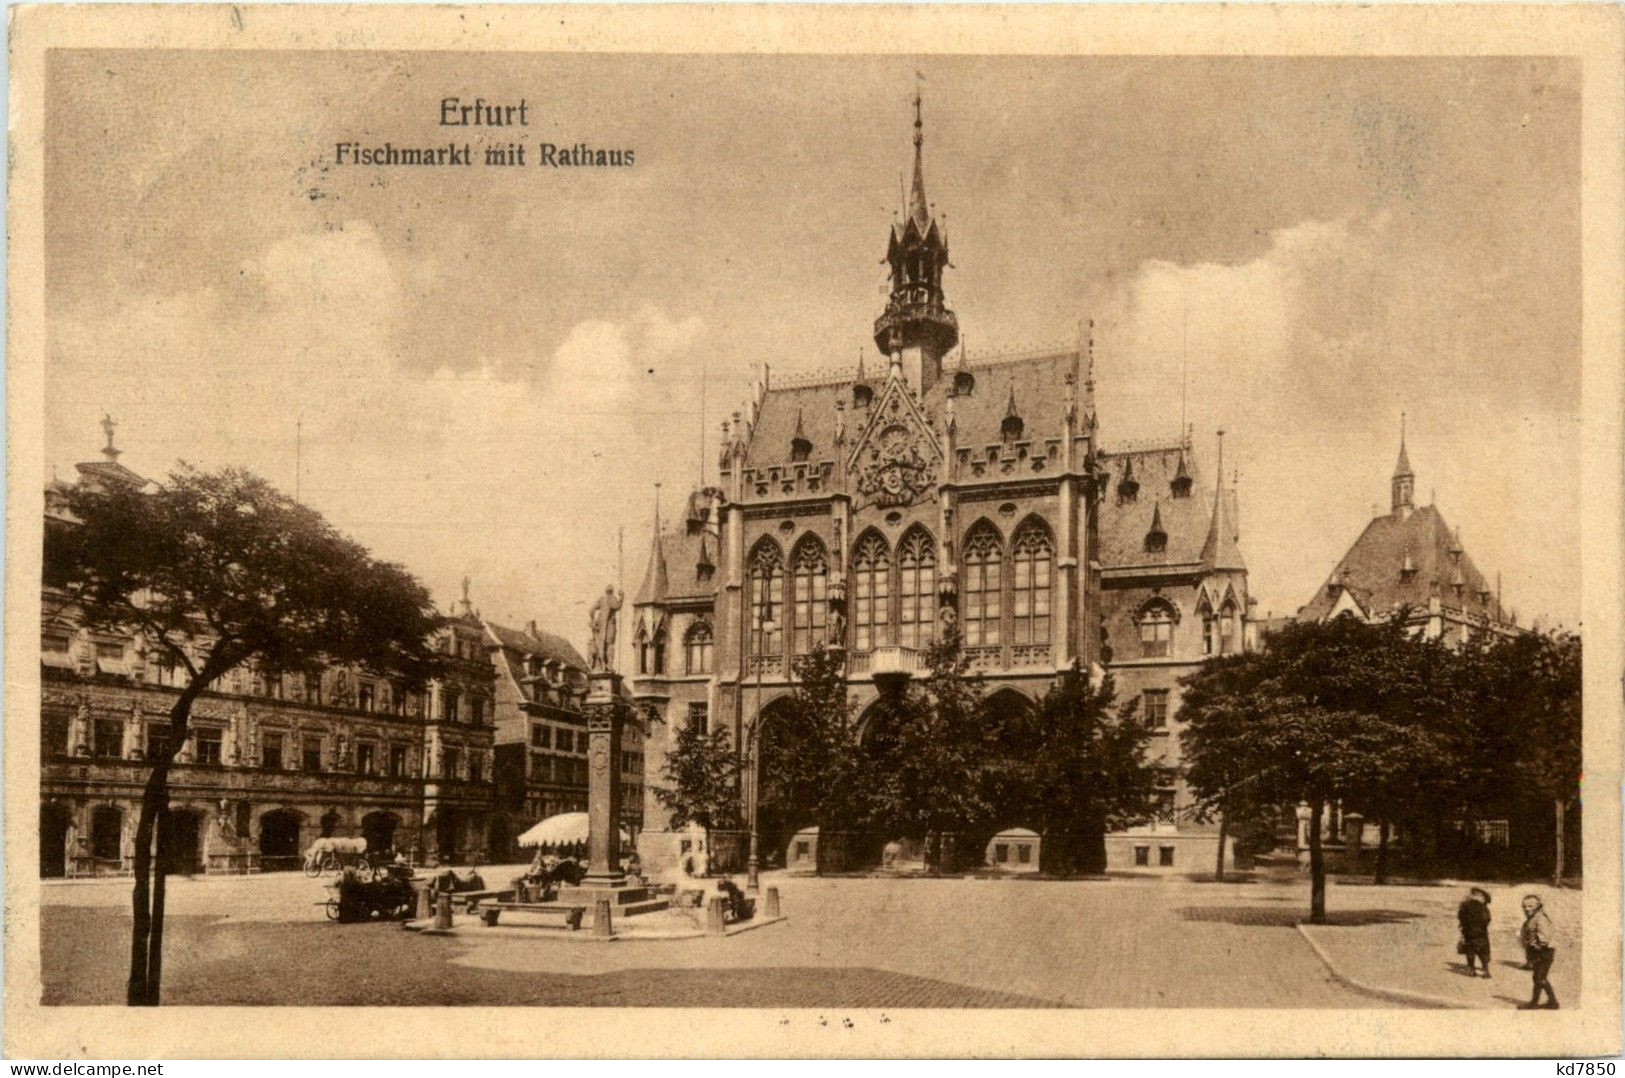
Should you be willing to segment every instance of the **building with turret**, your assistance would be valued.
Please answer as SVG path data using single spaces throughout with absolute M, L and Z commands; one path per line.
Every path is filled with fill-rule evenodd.
M 1507 635 L 1518 631 L 1515 616 L 1502 607 L 1498 579 L 1494 586 L 1464 549 L 1459 527 L 1452 530 L 1436 505 L 1415 505 L 1415 474 L 1409 461 L 1402 421 L 1399 455 L 1391 481 L 1390 512 L 1374 517 L 1331 571 L 1325 582 L 1298 612 L 1299 620 L 1321 620 L 1345 614 L 1375 622 L 1402 616 L 1414 632 L 1450 643 L 1460 643 L 1483 634 Z
M 747 408 L 723 423 L 718 482 L 690 493 L 673 523 L 656 516 L 647 570 L 633 601 L 634 693 L 655 715 L 646 740 L 646 825 L 639 851 L 647 868 L 671 862 L 686 837 L 662 830 L 665 813 L 654 796 L 669 748 L 683 723 L 725 729 L 744 754 L 792 691 L 795 662 L 822 644 L 843 648 L 850 691 L 865 729 L 883 689 L 922 675 L 925 650 L 945 622 L 958 623 L 968 661 L 997 709 L 1029 708 L 1073 664 L 1116 673 L 1119 699 L 1137 697 L 1165 778 L 1159 818 L 1107 841 L 1112 865 L 1210 870 L 1214 861 L 1216 829 L 1195 822 L 1179 776 L 1177 679 L 1212 654 L 1245 647 L 1250 619 L 1246 568 L 1239 552 L 1234 493 L 1204 476 L 1188 431 L 1164 445 L 1110 447 L 1099 442 L 1090 329 L 1068 348 L 1011 354 L 967 355 L 944 286 L 949 241 L 925 194 L 922 125 L 917 97 L 912 185 L 885 242 L 891 292 L 873 327 L 874 354 L 853 367 L 797 380 L 774 380 L 766 367 Z M 764 863 L 784 858 L 787 834 L 761 835 Z

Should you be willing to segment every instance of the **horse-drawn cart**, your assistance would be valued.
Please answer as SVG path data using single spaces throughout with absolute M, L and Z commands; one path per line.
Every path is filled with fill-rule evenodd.
M 328 886 L 334 894 L 323 903 L 328 918 L 344 923 L 364 922 L 374 919 L 394 920 L 410 918 L 415 908 L 416 896 L 410 877 L 391 872 L 369 879 L 352 870 L 345 870 L 339 880 Z
M 363 877 L 370 873 L 371 867 L 366 857 L 367 843 L 366 838 L 349 838 L 327 837 L 316 839 L 305 853 L 303 867 L 305 874 L 311 877 L 318 877 L 328 872 L 339 872 L 348 868 L 355 868 Z

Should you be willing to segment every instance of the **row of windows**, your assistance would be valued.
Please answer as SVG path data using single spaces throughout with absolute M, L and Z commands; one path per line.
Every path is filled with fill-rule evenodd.
M 967 646 L 992 646 L 1002 643 L 1006 628 L 1015 644 L 1041 644 L 1050 642 L 1054 559 L 1054 543 L 1046 527 L 1032 520 L 1018 530 L 1007 547 L 993 526 L 981 523 L 967 537 L 964 561 L 964 641 Z M 905 533 L 894 550 L 878 532 L 865 532 L 853 549 L 852 647 L 860 653 L 890 642 L 918 648 L 931 641 L 937 608 L 938 554 L 934 537 L 918 526 Z M 767 537 L 757 543 L 748 562 L 751 625 L 749 649 L 754 656 L 782 653 L 787 625 L 791 655 L 805 655 L 823 640 L 827 626 L 828 558 L 822 541 L 806 535 L 791 552 L 788 587 L 779 546 Z
M 1138 623 L 1142 657 L 1155 658 L 1170 657 L 1173 653 L 1174 630 L 1177 623 L 1177 612 L 1168 601 L 1158 599 L 1150 602 L 1142 609 Z M 1237 612 L 1234 605 L 1227 601 L 1217 615 L 1204 607 L 1202 614 L 1202 639 L 1204 655 L 1231 654 L 1238 650 L 1239 641 Z
M 239 666 L 215 681 L 210 687 L 212 691 L 238 695 L 254 695 L 270 699 L 354 708 L 362 712 L 425 717 L 425 698 L 420 694 L 407 692 L 387 681 L 373 681 L 357 678 L 352 688 L 347 672 L 341 672 L 331 688 L 324 688 L 321 675 L 289 674 L 271 675 Z M 442 718 L 446 721 L 461 721 L 463 710 L 473 725 L 484 723 L 488 701 L 480 695 L 470 693 L 465 710 L 461 693 L 447 688 L 441 692 Z M 189 677 L 172 655 L 153 651 L 150 671 L 155 684 L 168 687 L 183 687 Z M 94 656 L 101 663 L 124 663 L 129 650 L 124 642 L 97 641 Z M 71 645 L 70 636 L 61 632 L 42 633 L 42 650 L 51 655 L 67 655 Z
M 325 771 L 323 752 L 326 740 L 318 735 L 295 736 L 279 731 L 264 731 L 261 736 L 261 768 L 268 770 L 298 770 L 312 773 Z M 386 744 L 361 739 L 356 745 L 356 772 L 365 775 L 385 774 L 396 778 L 408 776 L 409 746 L 399 743 Z M 95 758 L 122 759 L 126 754 L 127 723 L 121 719 L 96 719 L 92 725 L 90 751 Z M 226 731 L 221 727 L 198 726 L 192 732 L 192 761 L 204 765 L 221 765 Z M 43 727 L 46 753 L 53 755 L 68 755 L 68 720 L 48 717 Z M 160 758 L 167 753 L 172 727 L 167 723 L 147 723 L 145 729 L 144 755 L 148 759 Z M 470 780 L 480 781 L 481 766 L 477 757 L 470 757 Z M 456 763 L 455 753 L 449 758 Z
M 548 749 L 556 749 L 562 752 L 586 752 L 589 744 L 587 731 L 577 731 L 537 724 L 532 726 L 530 743 L 533 748 Z

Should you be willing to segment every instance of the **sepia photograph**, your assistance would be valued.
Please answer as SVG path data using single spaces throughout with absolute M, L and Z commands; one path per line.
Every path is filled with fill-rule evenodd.
M 24 9 L 13 26 L 6 731 L 8 1054 L 329 1055 L 780 1054 L 1341 1055 L 1618 1052 L 1620 1007 L 1618 160 L 1618 10 L 1506 7 L 1478 37 L 1472 9 L 1440 9 L 1430 37 L 1397 11 L 1349 12 L 1372 36 L 1330 48 L 1300 7 L 1301 40 L 1259 49 L 1244 15 L 964 10 L 933 25 L 902 9 L 372 9 L 343 24 L 332 10 L 197 5 L 115 34 L 138 10 Z M 635 1031 L 598 1043 L 509 1030 L 493 1010 L 428 1049 L 412 1021 L 456 1025 L 469 1008 L 554 1008 Z M 321 1040 L 303 1041 L 295 1014 L 335 1016 Z M 212 1016 L 165 1033 L 157 1006 Z

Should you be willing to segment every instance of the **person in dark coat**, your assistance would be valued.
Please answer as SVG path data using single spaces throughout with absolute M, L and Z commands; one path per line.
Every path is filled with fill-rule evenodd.
M 1467 898 L 1458 906 L 1458 920 L 1461 936 L 1460 950 L 1466 960 L 1469 976 L 1478 976 L 1476 964 L 1482 967 L 1482 977 L 1491 978 L 1489 925 L 1491 920 L 1489 909 L 1490 896 L 1483 888 L 1474 887 L 1469 890 Z
M 1559 1005 L 1548 978 L 1555 955 L 1555 937 L 1552 923 L 1539 897 L 1531 894 L 1522 899 L 1522 908 L 1526 918 L 1520 930 L 1521 941 L 1529 954 L 1532 967 L 1532 996 L 1528 1004 L 1519 1004 L 1520 1009 L 1558 1009 Z M 1542 1005 L 1540 1000 L 1543 991 L 1548 1001 Z

